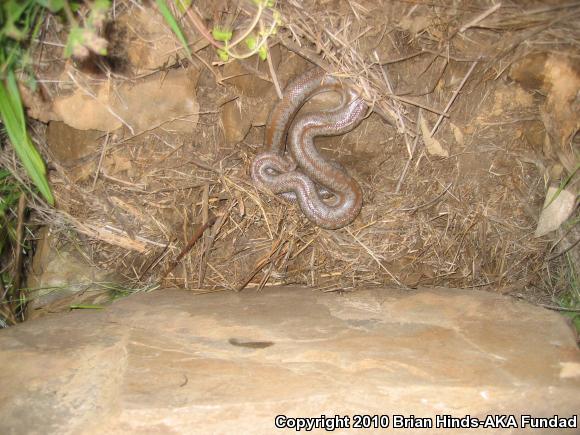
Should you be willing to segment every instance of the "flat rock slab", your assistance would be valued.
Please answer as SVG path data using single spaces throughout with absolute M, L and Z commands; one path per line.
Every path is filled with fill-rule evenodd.
M 480 292 L 443 289 L 405 292 L 391 289 L 369 289 L 341 295 L 298 288 L 274 288 L 260 292 L 195 294 L 178 290 L 166 290 L 130 297 L 100 311 L 85 310 L 39 319 L 0 332 L 0 434 L 140 433 L 275 433 L 276 415 L 294 417 L 347 416 L 350 428 L 361 414 L 384 416 L 370 425 L 390 425 L 386 432 L 417 433 L 418 428 L 394 429 L 395 415 L 422 417 L 426 420 L 408 420 L 408 425 L 434 423 L 429 433 L 456 432 L 436 427 L 436 416 L 479 417 L 514 414 L 519 427 L 522 413 L 538 417 L 573 417 L 580 409 L 580 355 L 572 330 L 559 315 L 506 297 Z M 520 433 L 521 427 L 499 430 L 472 429 L 468 432 Z M 336 433 L 350 433 L 353 429 L 339 429 Z M 551 433 L 548 428 L 534 433 Z

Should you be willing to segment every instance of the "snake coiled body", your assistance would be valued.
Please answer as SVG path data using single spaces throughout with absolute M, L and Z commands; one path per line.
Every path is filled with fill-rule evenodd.
M 257 155 L 252 163 L 251 171 L 254 182 L 262 188 L 266 188 L 291 200 L 296 200 L 307 218 L 320 227 L 328 229 L 336 229 L 346 226 L 356 218 L 362 206 L 362 191 L 356 181 L 351 177 L 335 162 L 324 160 L 314 145 L 314 138 L 318 136 L 331 136 L 343 134 L 355 128 L 362 120 L 367 110 L 367 105 L 357 95 L 353 89 L 346 86 L 336 78 L 328 75 L 324 71 L 315 69 L 307 72 L 290 83 L 286 88 L 283 99 L 279 101 L 273 110 L 266 128 L 265 143 L 266 151 Z M 303 104 L 315 95 L 326 91 L 335 91 L 341 95 L 341 104 L 333 110 L 295 116 Z M 288 156 L 284 155 L 288 136 Z

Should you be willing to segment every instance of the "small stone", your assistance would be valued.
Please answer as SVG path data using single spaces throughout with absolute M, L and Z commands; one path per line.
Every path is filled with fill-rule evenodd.
M 37 247 L 33 259 L 32 266 L 27 278 L 27 297 L 29 301 L 27 308 L 27 319 L 34 319 L 54 307 L 60 307 L 72 302 L 79 303 L 83 301 L 95 301 L 108 292 L 101 284 L 115 282 L 114 274 L 109 271 L 100 269 L 93 265 L 89 264 L 74 246 L 57 246 L 58 238 L 51 233 L 50 227 L 45 227 L 39 232 Z
M 221 120 L 227 144 L 234 144 L 243 140 L 252 126 L 250 114 L 246 111 L 242 112 L 242 105 L 238 98 L 227 103 L 222 107 Z
M 87 179 L 90 175 L 94 173 L 97 159 L 90 159 L 90 156 L 98 153 L 101 137 L 103 136 L 103 132 L 96 130 L 79 130 L 71 127 L 63 122 L 57 121 L 51 121 L 48 125 L 46 136 L 47 142 L 54 157 L 64 168 L 69 169 L 69 176 L 73 177 L 74 181 L 82 181 Z
M 226 83 L 234 85 L 244 96 L 255 97 L 265 96 L 273 86 L 271 82 L 260 78 L 257 74 L 250 71 L 243 66 L 240 61 L 234 61 L 226 64 L 224 67 L 223 75 Z M 268 69 L 264 62 L 260 62 L 255 69 L 259 71 L 264 77 L 268 77 Z M 243 62 L 252 62 L 250 60 Z

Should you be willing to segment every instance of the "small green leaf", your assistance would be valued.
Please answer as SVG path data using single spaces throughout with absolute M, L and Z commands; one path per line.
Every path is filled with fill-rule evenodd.
M 65 2 L 65 0 L 36 0 L 36 3 L 48 9 L 51 13 L 56 13 L 60 11 L 64 8 Z
M 165 0 L 156 0 L 156 3 L 161 13 L 165 20 L 171 28 L 174 33 L 181 43 L 186 52 L 188 59 L 192 60 L 191 52 L 188 45 L 187 41 L 179 25 L 173 16 Z
M 110 1 L 108 0 L 95 0 L 91 8 L 92 12 L 99 11 L 103 12 L 104 11 L 108 11 L 110 7 Z
M 212 35 L 213 37 L 216 41 L 227 42 L 232 39 L 233 33 L 231 30 L 226 29 L 222 29 L 218 27 L 214 27 L 212 30 Z
M 277 25 L 277 26 L 281 26 L 282 24 L 282 19 L 281 14 L 278 10 L 274 10 L 273 13 L 273 18 Z
M 253 35 L 248 35 L 250 36 L 246 37 L 245 42 L 247 46 L 250 50 L 254 50 L 256 48 L 257 42 L 256 37 Z
M 5 26 L 3 22 L 5 22 L 9 25 L 15 25 L 22 20 L 26 21 L 29 16 L 34 13 L 33 7 L 34 5 L 29 2 L 19 2 L 15 0 L 9 0 L 4 2 L 3 7 L 3 13 L 1 17 L 0 22 L 2 22 L 2 28 Z
M 69 32 L 66 45 L 64 51 L 64 57 L 67 58 L 73 54 L 75 47 L 84 45 L 84 29 L 76 25 L 70 27 L 71 28 Z
M 217 53 L 219 57 L 223 62 L 227 62 L 229 59 L 229 54 L 226 50 L 222 49 L 217 49 Z
M 260 6 L 269 8 L 274 7 L 274 0 L 253 0 L 254 4 L 259 7 L 261 7 Z
M 267 59 L 268 53 L 267 47 L 266 43 L 265 43 L 261 45 L 258 51 L 259 58 L 263 61 Z
M 2 33 L 11 38 L 19 41 L 23 40 L 27 37 L 27 33 L 17 27 L 12 23 L 6 23 L 6 24 L 2 30 Z
M 260 7 L 259 6 L 271 8 L 274 6 L 275 2 L 275 0 L 253 0 L 253 2 L 256 6 Z
M 192 3 L 192 0 L 174 0 L 175 4 L 177 8 L 181 13 L 185 13 Z

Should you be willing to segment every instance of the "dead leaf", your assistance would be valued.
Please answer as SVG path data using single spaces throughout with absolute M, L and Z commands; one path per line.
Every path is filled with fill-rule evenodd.
M 428 125 L 426 121 L 423 116 L 419 116 L 419 121 L 424 143 L 429 154 L 442 157 L 449 157 L 449 152 L 445 149 L 444 149 L 440 142 L 432 137 L 430 133 L 431 128 Z
M 453 132 L 456 142 L 462 147 L 463 147 L 465 143 L 464 139 L 464 135 L 460 128 L 455 125 L 456 124 L 450 123 L 451 128 Z
M 540 237 L 559 228 L 561 224 L 569 218 L 575 207 L 576 199 L 576 195 L 565 189 L 557 193 L 559 187 L 551 186 L 548 190 L 542 211 L 540 215 L 538 225 L 535 233 L 535 237 Z

